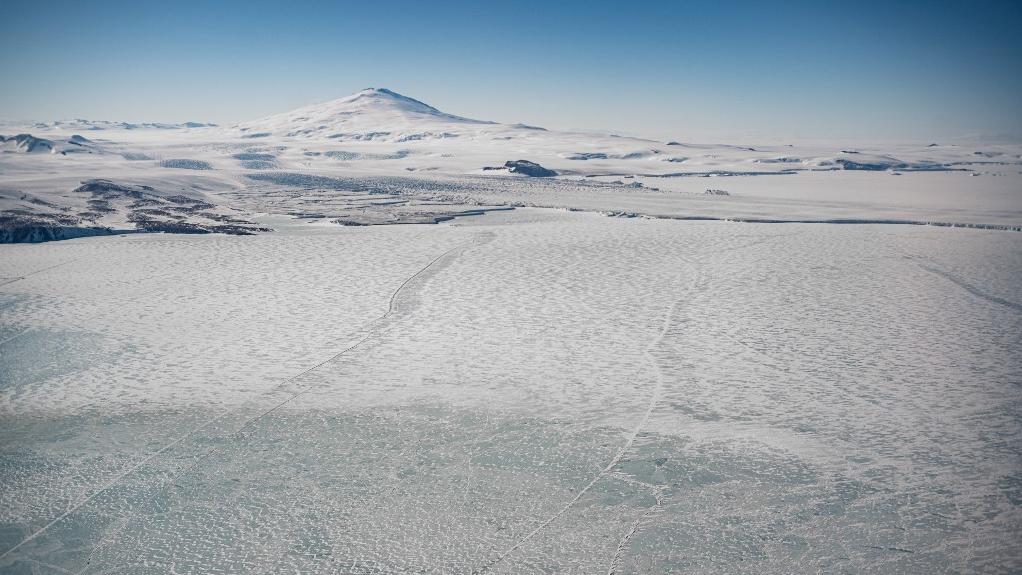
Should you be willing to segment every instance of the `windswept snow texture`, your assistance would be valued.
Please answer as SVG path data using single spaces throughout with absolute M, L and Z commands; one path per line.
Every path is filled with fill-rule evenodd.
M 358 228 L 287 226 L 260 237 L 131 235 L 4 248 L 1 397 L 3 446 L 0 569 L 9 572 L 345 573 L 1016 572 L 1021 568 L 1022 486 L 1018 351 L 1022 345 L 1022 234 L 903 226 L 753 225 L 612 218 L 561 211 L 524 209 L 456 221 L 455 225 Z
M 694 145 L 463 119 L 383 88 L 369 91 L 232 127 L 78 122 L 4 126 L 0 152 L 0 243 L 0 268 L 0 573 L 647 574 L 676 573 L 1022 573 L 1022 147 L 1006 143 Z

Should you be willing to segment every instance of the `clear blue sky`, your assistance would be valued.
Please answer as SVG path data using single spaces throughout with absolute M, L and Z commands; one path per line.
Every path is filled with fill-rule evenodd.
M 41 2 L 4 0 L 0 26 L 0 118 L 48 120 L 74 117 L 137 121 L 240 121 L 342 96 L 365 87 L 387 87 L 456 114 L 506 122 L 523 122 L 554 128 L 590 128 L 696 141 L 731 139 L 833 137 L 925 140 L 976 134 L 1022 135 L 1022 0 L 1010 2 L 598 2 L 255 2 Z

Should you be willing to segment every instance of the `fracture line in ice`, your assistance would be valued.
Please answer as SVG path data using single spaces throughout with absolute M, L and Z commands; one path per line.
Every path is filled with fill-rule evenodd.
M 1022 305 L 984 292 L 957 276 L 934 267 L 916 262 L 921 269 L 942 277 L 953 283 L 967 292 L 986 301 L 1000 305 L 1018 312 L 1022 312 Z
M 569 510 L 576 503 L 600 480 L 611 471 L 631 448 L 640 432 L 646 425 L 660 399 L 663 387 L 663 376 L 658 364 L 650 351 L 661 343 L 669 330 L 672 318 L 681 299 L 675 299 L 670 306 L 664 316 L 661 329 L 654 341 L 642 352 L 653 367 L 656 374 L 656 382 L 645 412 L 637 424 L 630 433 L 626 441 L 607 465 L 554 514 L 550 516 L 527 534 L 492 560 L 473 573 L 482 574 L 488 571 L 526 543 Z M 697 273 L 693 275 L 690 291 L 699 283 L 698 268 Z
M 0 287 L 5 286 L 38 274 L 72 263 L 77 260 L 70 260 L 52 266 L 31 272 L 22 276 L 11 278 L 4 282 L 0 283 Z
M 661 330 L 656 338 L 643 352 L 654 368 L 657 378 L 657 382 L 644 415 L 627 440 L 608 465 L 604 468 L 583 488 L 557 512 L 548 518 L 513 545 L 474 573 L 481 574 L 485 573 L 527 542 L 570 509 L 588 491 L 601 479 L 611 471 L 633 444 L 639 433 L 646 425 L 660 398 L 663 386 L 662 373 L 650 351 L 662 343 L 669 330 L 672 319 L 681 300 L 674 301 L 664 316 Z M 633 524 L 632 529 L 619 544 L 614 560 L 610 568 L 611 573 L 620 559 L 619 555 L 623 553 L 623 546 L 655 509 L 660 507 L 662 502 L 657 494 L 658 503 L 646 512 Z M 718 256 L 723 252 L 745 249 L 777 239 L 800 234 L 801 232 L 790 234 L 777 234 L 759 238 L 706 255 Z M 702 285 L 701 269 L 688 259 L 682 260 L 693 269 L 694 273 L 688 290 L 690 294 Z
M 615 473 L 611 475 L 619 481 L 648 490 L 656 500 L 655 504 L 649 507 L 638 517 L 634 520 L 629 530 L 620 540 L 611 559 L 607 574 L 612 575 L 617 572 L 622 558 L 627 548 L 627 544 L 645 522 L 656 513 L 662 511 L 665 500 L 664 491 L 668 487 L 664 485 L 656 485 L 636 480 L 622 473 Z
M 21 337 L 30 331 L 30 329 L 24 329 L 16 334 L 4 340 L 0 341 L 0 348 L 4 345 Z
M 26 544 L 32 541 L 69 516 L 98 496 L 111 488 L 170 449 L 203 430 L 222 420 L 237 410 L 232 408 L 173 440 L 116 476 L 97 490 L 80 500 L 57 517 L 46 524 L 0 555 L 0 561 Z M 358 347 L 375 335 L 375 329 L 394 313 L 398 296 L 410 282 L 423 275 L 439 261 L 455 251 L 464 250 L 467 246 L 463 244 L 450 249 L 434 259 L 402 282 L 392 294 L 386 312 L 372 321 L 364 329 L 367 333 L 354 343 L 323 361 L 285 380 L 266 393 L 271 393 L 329 363 Z M 276 404 L 245 422 L 233 435 L 231 439 L 236 439 L 251 425 L 306 392 L 312 387 L 306 386 Z M 219 450 L 215 448 L 199 458 L 181 473 L 174 476 L 171 481 L 182 475 Z M 72 262 L 70 261 L 27 274 L 19 280 Z
M 410 282 L 419 277 L 436 264 L 440 259 L 465 246 L 459 246 L 445 252 L 433 260 L 415 274 L 405 279 L 395 291 L 390 298 L 387 311 L 382 315 L 371 322 L 363 329 L 366 333 L 354 343 L 325 360 L 290 378 L 270 391 L 278 390 L 287 383 L 292 382 L 341 357 L 359 347 L 378 333 L 378 326 L 394 313 L 398 296 Z M 249 419 L 229 437 L 224 444 L 207 452 L 198 458 L 190 465 L 170 479 L 164 482 L 160 490 L 153 494 L 153 499 L 162 492 L 162 488 L 194 469 L 202 462 L 221 451 L 224 446 L 235 440 L 244 436 L 244 432 L 255 423 L 283 406 L 311 390 L 312 386 L 306 385 L 276 404 Z

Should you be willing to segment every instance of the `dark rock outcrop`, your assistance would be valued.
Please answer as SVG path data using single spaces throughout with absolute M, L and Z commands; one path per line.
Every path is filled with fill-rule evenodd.
M 496 167 L 484 167 L 483 170 L 506 170 L 511 173 L 515 173 L 533 177 L 549 177 L 556 176 L 557 172 L 547 169 L 536 163 L 525 160 L 517 160 L 513 161 L 507 161 L 504 166 Z
M 9 243 L 38 243 L 48 241 L 98 235 L 108 235 L 118 232 L 106 227 L 86 225 L 81 218 L 69 214 L 57 213 L 34 213 L 21 210 L 7 210 L 0 213 L 0 244 Z
M 603 153 L 597 153 L 581 152 L 572 154 L 566 157 L 566 159 L 573 160 L 584 161 L 588 160 L 601 159 L 607 159 L 607 154 Z
M 31 243 L 88 236 L 138 232 L 153 232 L 195 234 L 219 233 L 237 235 L 249 235 L 272 230 L 233 216 L 233 212 L 218 212 L 222 207 L 202 199 L 181 194 L 168 195 L 146 185 L 127 184 L 101 179 L 84 180 L 73 192 L 83 196 L 86 207 L 73 212 L 74 206 L 62 206 L 23 194 L 20 199 L 21 207 L 0 211 L 0 243 Z M 113 229 L 108 225 L 112 220 L 119 229 Z

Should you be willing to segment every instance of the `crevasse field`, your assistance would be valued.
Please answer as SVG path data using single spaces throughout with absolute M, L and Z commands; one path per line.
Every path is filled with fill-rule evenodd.
M 0 567 L 3 573 L 608 573 L 1018 573 L 1022 568 L 1022 193 L 1018 149 L 948 147 L 872 152 L 873 169 L 837 149 L 795 150 L 690 146 L 683 161 L 663 161 L 677 146 L 606 136 L 551 133 L 455 118 L 387 91 L 367 91 L 329 105 L 230 129 L 96 128 L 87 139 L 106 141 L 87 154 L 33 153 L 13 145 L 0 158 L 5 211 L 28 233 L 74 239 L 0 246 Z M 209 226 L 225 221 L 254 235 L 137 233 L 155 222 Z M 558 171 L 552 179 L 477 169 L 521 157 Z M 69 141 L 68 126 L 42 125 L 49 142 Z M 339 225 L 437 221 L 435 225 Z M 168 155 L 200 164 L 166 163 Z

